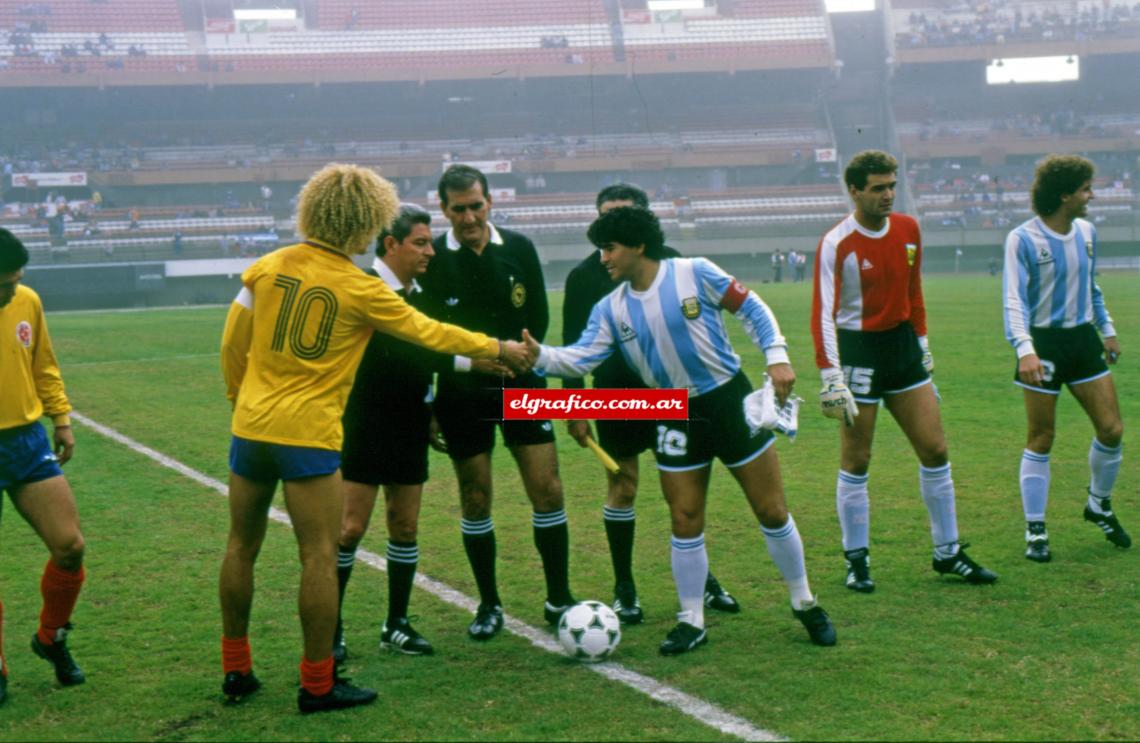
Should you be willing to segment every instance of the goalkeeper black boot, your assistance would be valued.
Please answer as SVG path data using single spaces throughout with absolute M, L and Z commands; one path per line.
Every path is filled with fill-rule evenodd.
M 1094 512 L 1087 504 L 1084 509 L 1083 516 L 1085 520 L 1098 526 L 1104 532 L 1106 539 L 1118 547 L 1123 548 L 1128 548 L 1132 545 L 1130 537 L 1120 524 L 1112 510 L 1110 498 L 1104 498 L 1100 500 L 1102 513 Z
M 727 592 L 710 572 L 706 581 L 704 599 L 705 607 L 727 613 L 740 613 L 740 607 L 736 599 Z
M 967 583 L 979 585 L 995 583 L 998 578 L 996 574 L 977 563 L 969 557 L 965 550 L 968 544 L 962 544 L 954 555 L 944 558 L 934 557 L 932 561 L 932 567 L 938 574 L 951 574 L 961 576 Z

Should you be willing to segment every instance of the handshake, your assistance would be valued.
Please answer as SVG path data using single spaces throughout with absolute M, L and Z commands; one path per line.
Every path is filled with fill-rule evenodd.
M 854 426 L 854 420 L 858 413 L 858 409 L 852 393 L 846 384 L 843 370 L 835 368 L 829 368 L 821 371 L 823 385 L 820 394 L 821 409 L 824 416 L 842 420 L 847 427 Z
M 515 373 L 522 374 L 529 372 L 533 367 L 538 358 L 540 346 L 524 328 L 522 341 L 499 340 L 499 356 L 490 363 L 499 367 L 495 370 L 512 377 Z

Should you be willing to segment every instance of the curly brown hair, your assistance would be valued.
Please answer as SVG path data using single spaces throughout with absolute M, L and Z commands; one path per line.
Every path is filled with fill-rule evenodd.
M 886 152 L 878 150 L 866 150 L 858 153 L 851 159 L 844 173 L 845 182 L 848 187 L 854 187 L 861 192 L 865 188 L 870 174 L 883 175 L 897 173 L 900 164 L 893 156 Z
M 389 226 L 399 211 L 400 203 L 394 186 L 372 170 L 349 164 L 333 163 L 326 166 L 312 176 L 301 190 L 298 205 L 298 229 L 302 235 L 327 243 L 349 254 L 363 253 L 382 231 Z
M 1032 206 L 1035 213 L 1043 217 L 1053 214 L 1061 207 L 1063 197 L 1077 192 L 1087 182 L 1091 181 L 1095 173 L 1095 166 L 1090 160 L 1076 155 L 1049 155 L 1037 165 L 1031 192 Z

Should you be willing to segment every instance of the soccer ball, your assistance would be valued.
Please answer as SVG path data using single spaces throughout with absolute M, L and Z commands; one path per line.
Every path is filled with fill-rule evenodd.
M 599 662 L 608 658 L 620 643 L 621 633 L 619 620 L 611 608 L 600 602 L 591 600 L 578 603 L 562 614 L 558 624 L 558 638 L 566 653 L 573 658 L 587 662 Z

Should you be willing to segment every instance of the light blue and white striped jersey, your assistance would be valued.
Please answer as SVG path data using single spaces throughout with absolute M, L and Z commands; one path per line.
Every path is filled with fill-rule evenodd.
M 1003 281 L 1004 325 L 1007 339 L 1017 351 L 1019 358 L 1034 352 L 1029 328 L 1069 328 L 1093 322 L 1104 337 L 1114 336 L 1115 332 L 1100 289 L 1094 280 L 1097 242 L 1095 226 L 1087 220 L 1076 218 L 1068 235 L 1060 235 L 1045 225 L 1038 216 L 1012 230 L 1006 239 Z
M 651 286 L 644 292 L 635 291 L 627 280 L 594 306 L 587 326 L 576 345 L 561 347 L 543 346 L 534 371 L 558 377 L 583 377 L 619 349 L 629 366 L 651 387 L 688 390 L 691 396 L 703 395 L 729 382 L 740 370 L 742 363 L 730 343 L 721 313 L 724 308 L 735 314 L 757 346 L 765 353 L 768 365 L 788 362 L 786 343 L 772 312 L 759 297 L 706 258 L 676 258 L 662 261 Z

